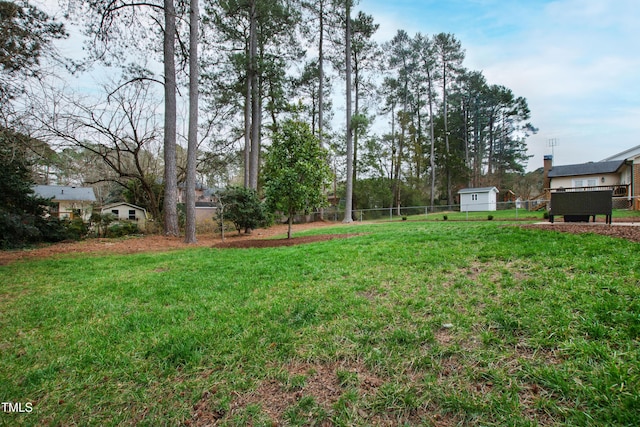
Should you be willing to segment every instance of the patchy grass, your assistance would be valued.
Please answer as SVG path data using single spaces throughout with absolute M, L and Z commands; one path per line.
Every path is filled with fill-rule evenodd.
M 572 235 L 525 229 L 489 222 L 412 222 L 335 227 L 333 233 L 360 232 L 358 237 L 293 247 L 237 250 L 195 249 L 164 253 L 17 262 L 0 268 L 0 401 L 33 403 L 32 413 L 0 414 L 0 422 L 9 425 L 123 425 L 271 425 L 273 421 L 289 425 L 566 425 L 633 425 L 640 417 L 640 262 L 637 243 L 595 235 Z
M 419 214 L 406 216 L 408 220 L 444 221 L 446 215 L 448 221 L 487 221 L 490 215 L 492 220 L 501 221 L 547 221 L 544 217 L 544 211 L 529 211 L 525 209 L 517 209 L 513 208 L 494 211 L 468 212 L 453 211 L 433 212 L 426 214 Z M 612 212 L 612 218 L 640 218 L 640 211 L 624 209 L 614 209 Z M 402 216 L 396 216 L 395 211 L 391 221 L 402 221 Z M 382 216 L 378 221 L 388 221 L 389 217 Z M 601 215 L 596 218 L 602 219 L 605 217 Z

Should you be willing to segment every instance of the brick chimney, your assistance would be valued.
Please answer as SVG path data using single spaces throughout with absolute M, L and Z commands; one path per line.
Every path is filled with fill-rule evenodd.
M 550 187 L 550 183 L 549 172 L 552 168 L 553 164 L 553 156 L 551 155 L 545 155 L 544 158 L 543 177 L 543 190 L 549 189 Z

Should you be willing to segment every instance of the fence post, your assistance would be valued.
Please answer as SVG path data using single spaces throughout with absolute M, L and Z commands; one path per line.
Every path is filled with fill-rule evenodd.
M 393 207 L 390 207 L 389 210 L 390 217 L 390 221 L 392 221 L 393 211 Z

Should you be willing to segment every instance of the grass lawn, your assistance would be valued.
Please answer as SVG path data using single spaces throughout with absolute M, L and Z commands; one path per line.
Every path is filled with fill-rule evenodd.
M 446 215 L 448 221 L 486 221 L 490 215 L 492 220 L 501 221 L 512 221 L 516 220 L 535 221 L 549 221 L 544 216 L 545 211 L 531 211 L 524 209 L 508 209 L 493 211 L 467 212 L 450 211 L 425 214 L 407 215 L 407 220 L 443 221 Z M 614 209 L 612 212 L 612 218 L 631 218 L 640 219 L 640 211 L 636 211 L 627 209 Z M 391 219 L 393 221 L 402 221 L 402 216 L 399 216 L 394 213 Z M 378 220 L 384 221 L 389 219 L 389 217 L 381 216 Z M 599 214 L 598 219 L 604 220 L 604 216 Z
M 514 227 L 505 222 L 416 222 L 408 221 L 317 229 L 314 233 L 362 233 L 355 237 L 300 246 L 265 249 L 193 249 L 162 253 L 113 256 L 69 256 L 0 266 L 0 401 L 33 404 L 31 413 L 0 413 L 0 424 L 13 425 L 239 425 L 355 425 L 637 425 L 640 415 L 640 244 L 596 235 L 573 235 Z

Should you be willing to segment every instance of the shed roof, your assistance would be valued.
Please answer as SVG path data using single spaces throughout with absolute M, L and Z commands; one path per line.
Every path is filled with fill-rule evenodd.
M 146 213 L 146 209 L 142 207 L 126 202 L 116 202 L 108 205 L 102 206 L 101 211 L 121 206 L 126 206 L 131 207 L 131 208 L 140 210 Z
M 458 191 L 458 194 L 479 193 L 487 193 L 493 191 L 494 191 L 499 194 L 499 190 L 494 186 L 494 187 L 471 188 L 462 189 Z
M 592 162 L 581 164 L 554 166 L 550 169 L 548 175 L 550 178 L 557 177 L 592 175 L 614 173 L 618 172 L 620 168 L 624 165 L 625 160 L 613 160 L 615 161 Z
M 76 201 L 97 202 L 93 188 L 89 187 L 61 186 L 47 185 L 35 185 L 33 189 L 37 196 L 47 199 L 50 199 L 58 201 Z

